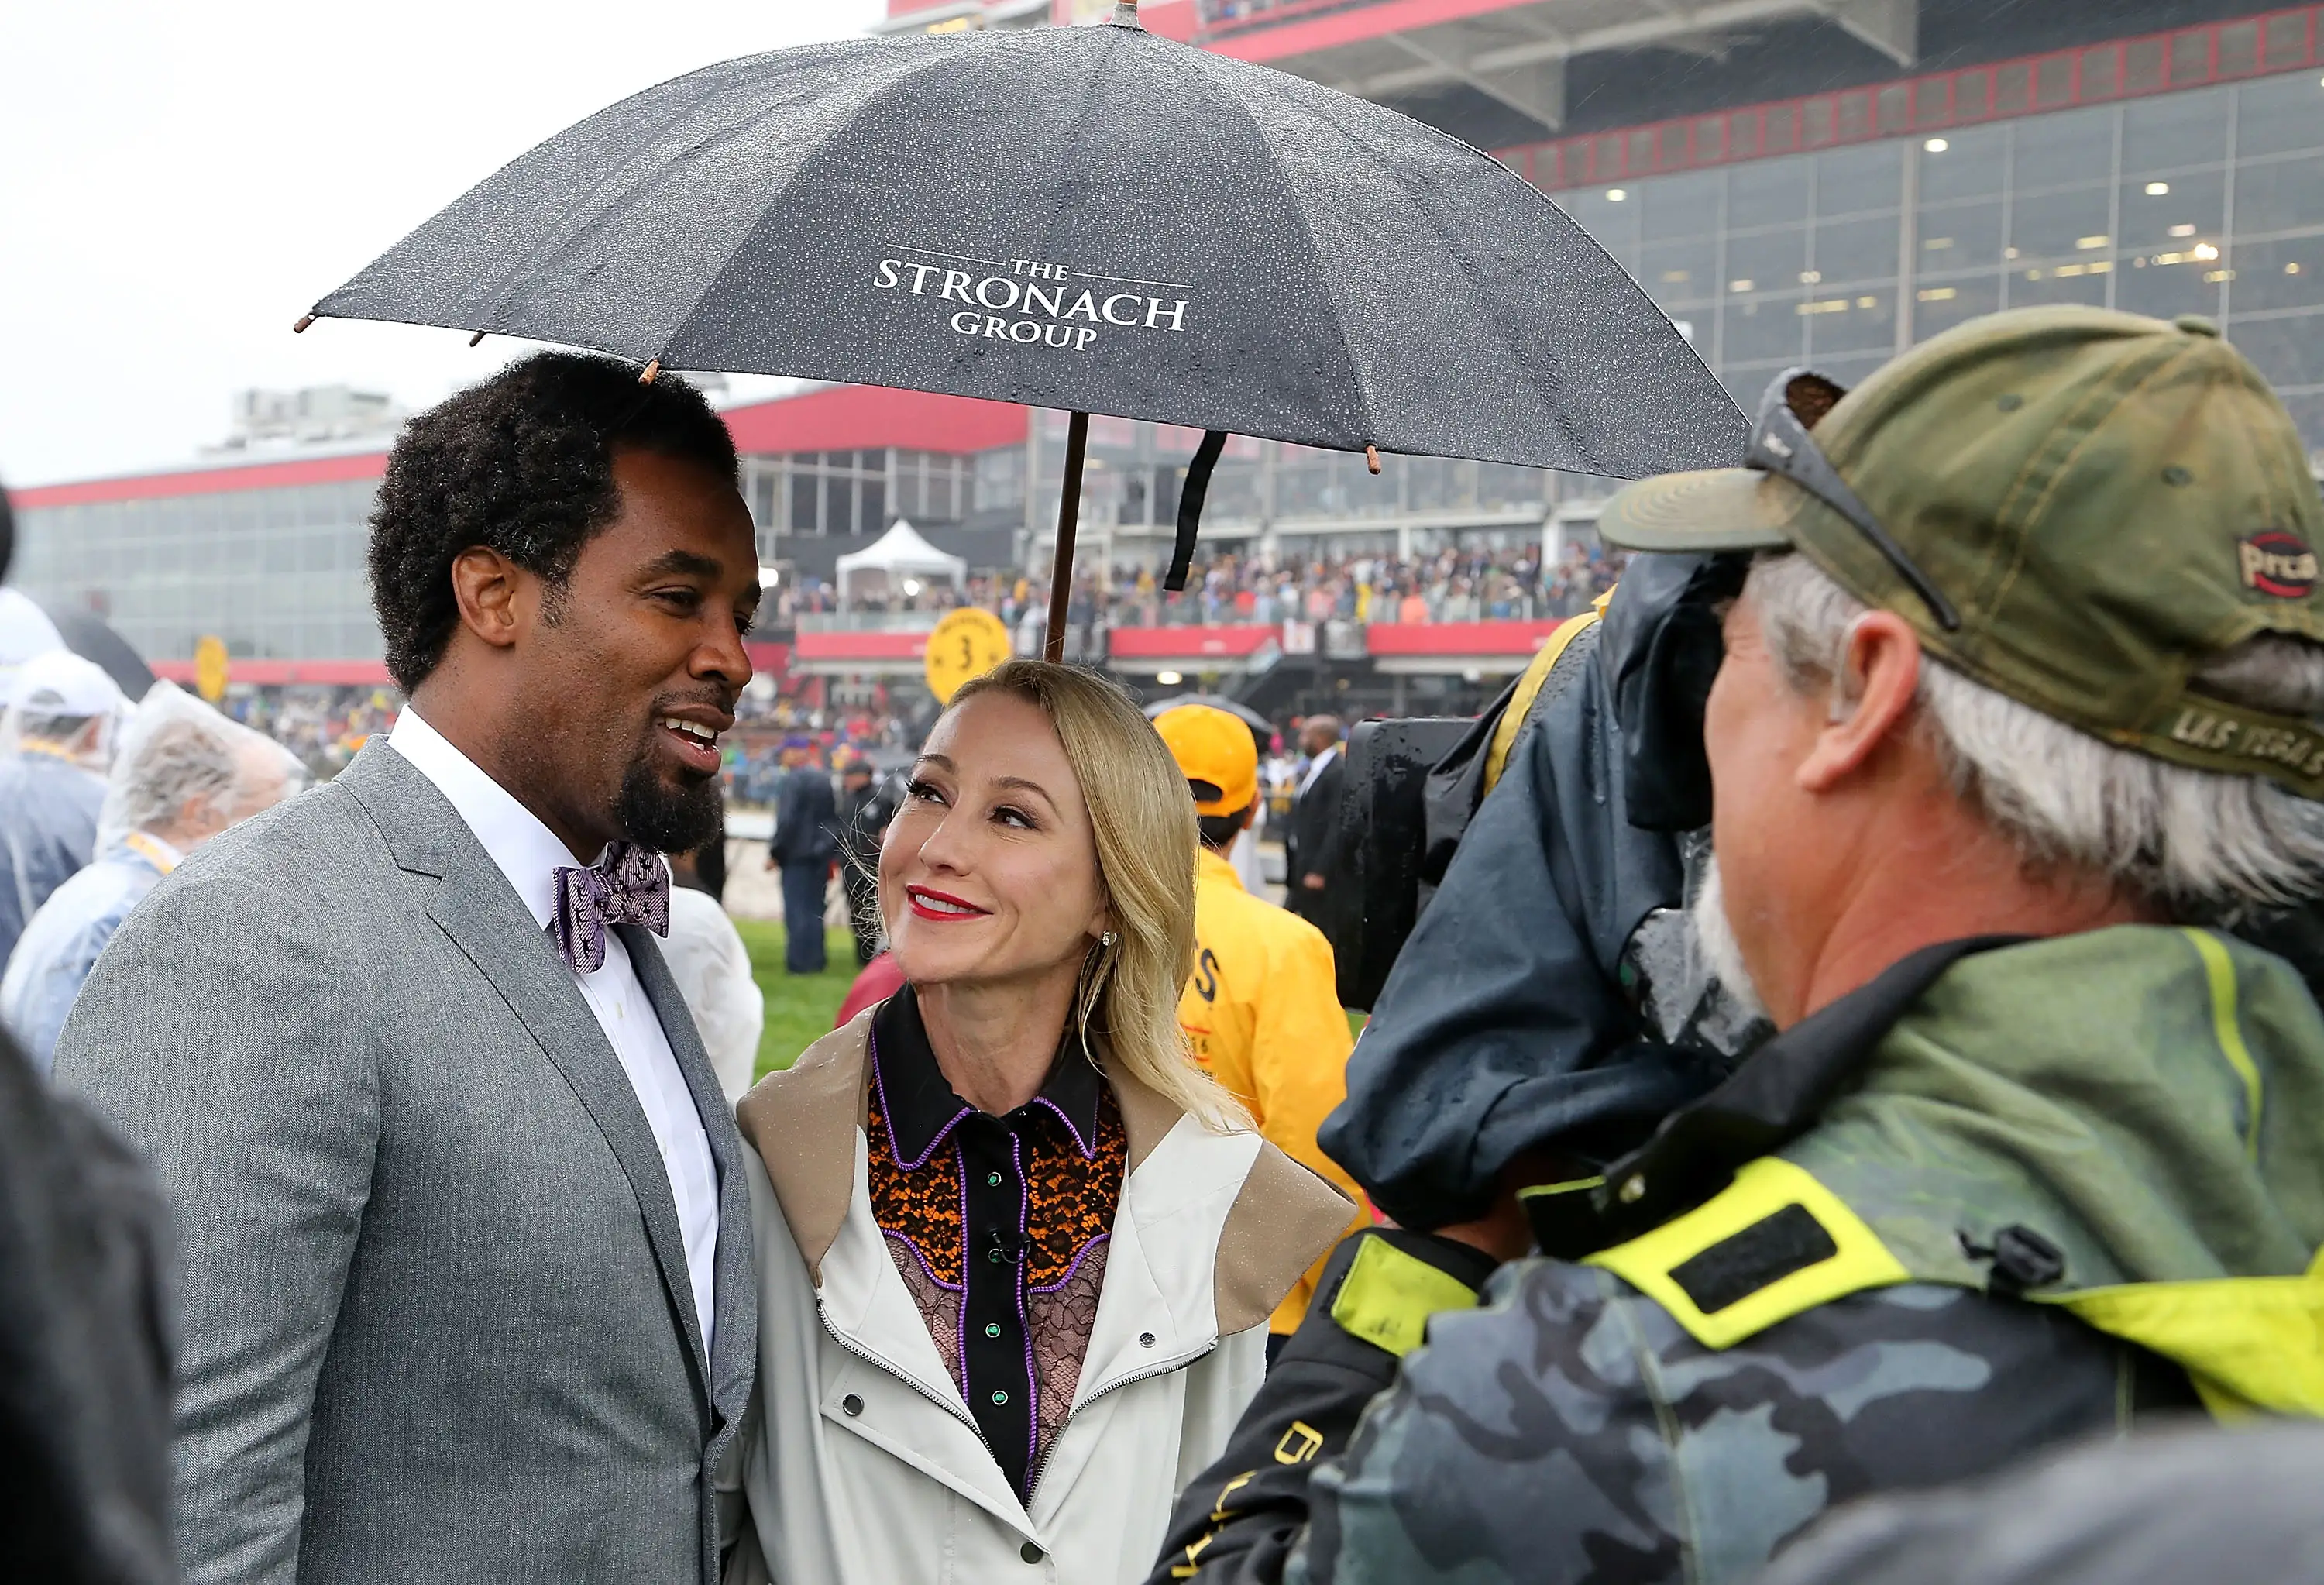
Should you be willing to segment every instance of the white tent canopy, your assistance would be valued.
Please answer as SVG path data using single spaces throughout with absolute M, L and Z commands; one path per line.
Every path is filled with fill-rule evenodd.
M 836 560 L 836 580 L 842 599 L 855 592 L 856 580 L 864 575 L 875 575 L 874 586 L 883 590 L 896 588 L 905 578 L 943 578 L 958 587 L 964 584 L 966 567 L 965 559 L 938 550 L 905 520 L 899 519 L 878 540 L 862 550 L 840 556 Z

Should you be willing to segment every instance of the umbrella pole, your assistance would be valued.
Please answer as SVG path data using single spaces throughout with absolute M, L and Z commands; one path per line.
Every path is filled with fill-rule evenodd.
M 1044 659 L 1051 663 L 1062 661 L 1074 555 L 1074 547 L 1089 419 L 1087 412 L 1074 411 L 1070 418 L 1060 507 L 1053 559 L 1048 621 L 1044 647 Z

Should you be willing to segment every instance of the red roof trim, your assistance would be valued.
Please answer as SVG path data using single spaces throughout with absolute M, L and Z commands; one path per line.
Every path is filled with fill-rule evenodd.
M 798 633 L 792 653 L 798 662 L 826 661 L 918 659 L 923 658 L 928 634 L 924 631 L 804 631 Z
M 1264 62 L 1510 8 L 1524 0 L 1385 0 L 1377 4 L 1333 12 L 1307 20 L 1292 20 L 1308 6 L 1286 7 L 1291 15 L 1279 21 L 1272 13 L 1260 13 L 1213 30 L 1197 30 L 1196 42 L 1216 53 L 1252 61 Z
M 959 455 L 1023 443 L 1028 436 L 1028 410 L 1016 404 L 851 384 L 732 409 L 723 414 L 741 452 L 761 455 L 891 447 Z M 384 474 L 388 451 L 377 451 L 242 463 L 11 490 L 10 502 L 19 510 L 231 493 L 328 483 L 376 480 Z
M 1109 655 L 1113 659 L 1160 659 L 1197 660 L 1247 658 L 1277 637 L 1277 629 L 1271 625 L 1201 626 L 1111 629 L 1108 638 Z
M 18 509 L 54 507 L 94 502 L 187 496 L 380 478 L 384 471 L 387 451 L 244 464 L 10 490 L 10 502 Z
M 1024 442 L 1028 435 L 1028 410 L 1011 403 L 862 385 L 841 385 L 771 401 L 729 409 L 724 416 L 741 452 L 761 455 L 888 447 L 962 455 Z
M 1563 622 L 1559 620 L 1490 621 L 1466 623 L 1369 624 L 1365 631 L 1367 650 L 1371 656 L 1462 657 L 1530 655 L 1538 650 Z

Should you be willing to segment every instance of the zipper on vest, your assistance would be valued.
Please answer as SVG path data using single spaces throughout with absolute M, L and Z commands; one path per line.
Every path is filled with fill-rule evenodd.
M 1061 1442 L 1073 1422 L 1086 1407 L 1120 1388 L 1185 1368 L 1217 1349 L 1219 1341 L 1215 1338 L 1197 1350 L 1122 1377 L 1102 1387 L 1070 1410 L 1065 1420 L 1061 1423 L 1029 1474 L 1026 1507 L 1029 1517 L 1033 1497 L 1038 1496 L 1038 1483 L 1056 1446 Z

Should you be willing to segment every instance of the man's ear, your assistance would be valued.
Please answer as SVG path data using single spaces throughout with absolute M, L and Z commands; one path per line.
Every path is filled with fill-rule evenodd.
M 1820 731 L 1812 747 L 1795 772 L 1800 788 L 1812 793 L 1827 792 L 1859 771 L 1882 747 L 1907 727 L 1916 691 L 1922 658 L 1918 638 L 1905 620 L 1887 611 L 1869 611 L 1850 622 L 1832 688 L 1832 719 Z
M 524 613 L 519 609 L 520 569 L 500 553 L 484 547 L 472 547 L 456 555 L 450 567 L 450 576 L 462 625 L 493 648 L 507 648 L 514 643 L 524 622 Z

